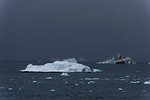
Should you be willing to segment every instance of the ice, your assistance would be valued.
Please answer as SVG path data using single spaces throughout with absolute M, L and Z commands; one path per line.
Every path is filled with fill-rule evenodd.
M 65 82 L 66 85 L 68 82 Z
M 86 84 L 93 84 L 97 82 L 94 81 L 90 81 Z
M 131 81 L 132 84 L 136 84 L 140 83 L 140 81 Z
M 36 83 L 38 81 L 32 81 L 32 83 Z
M 119 92 L 120 91 L 124 90 L 122 88 L 118 88 Z
M 46 77 L 45 79 L 49 80 L 53 78 L 51 77 Z
M 85 78 L 85 80 L 99 80 L 101 78 Z
M 93 72 L 102 72 L 102 70 L 97 69 L 93 69 Z
M 144 84 L 149 84 L 150 86 L 150 81 L 145 81 Z
M 124 76 L 127 78 L 129 78 L 129 76 Z
M 77 86 L 80 85 L 76 83 L 75 85 Z
M 54 89 L 49 90 L 52 92 L 53 92 L 57 91 Z
M 62 73 L 61 76 L 71 76 L 67 73 Z
M 110 80 L 110 78 L 104 78 L 104 80 Z
M 0 87 L 0 89 L 6 88 L 4 87 Z
M 12 88 L 8 88 L 9 92 L 10 91 L 14 90 Z
M 81 81 L 80 83 L 82 84 L 86 84 L 85 83 Z
M 23 72 L 92 72 L 91 68 L 85 65 L 77 63 L 76 59 L 72 58 L 70 59 L 65 59 L 62 61 L 54 61 L 53 63 L 49 63 L 42 65 L 35 65 L 29 64 L 26 68 L 25 70 L 20 70 Z

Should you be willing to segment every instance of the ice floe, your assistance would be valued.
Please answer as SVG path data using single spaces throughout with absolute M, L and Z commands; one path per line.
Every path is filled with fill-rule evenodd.
M 68 82 L 65 82 L 66 85 Z
M 97 69 L 93 69 L 93 72 L 102 72 L 102 70 Z
M 54 61 L 53 63 L 49 63 L 42 65 L 35 65 L 29 64 L 26 68 L 25 70 L 20 70 L 23 72 L 92 72 L 92 69 L 89 67 L 85 65 L 77 63 L 76 59 L 74 58 L 70 58 L 72 59 L 65 59 L 62 61 Z M 95 69 L 94 69 L 94 71 L 99 71 Z
M 86 84 L 95 84 L 97 82 L 93 81 L 90 81 Z
M 61 76 L 71 76 L 67 73 L 62 73 Z
M 124 90 L 122 88 L 118 88 L 119 92 L 120 91 Z
M 131 81 L 132 84 L 136 84 L 140 83 L 140 81 Z
M 80 85 L 76 83 L 75 85 L 77 86 Z
M 14 89 L 12 88 L 8 88 L 9 91 L 12 91 Z
M 100 78 L 85 78 L 85 80 L 100 80 Z
M 144 84 L 149 84 L 150 86 L 150 81 L 145 81 Z
M 129 76 L 124 76 L 127 78 L 129 78 Z
M 51 77 L 46 77 L 45 79 L 49 80 L 53 78 Z
M 37 81 L 32 81 L 32 83 L 37 83 Z
M 53 92 L 57 91 L 54 89 L 49 90 L 52 92 Z

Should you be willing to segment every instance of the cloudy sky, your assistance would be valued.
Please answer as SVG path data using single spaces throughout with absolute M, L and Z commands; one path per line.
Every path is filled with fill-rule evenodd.
M 118 52 L 125 56 L 129 56 L 133 58 L 138 61 L 150 61 L 150 0 L 0 0 L 0 60 L 48 60 L 52 58 L 63 58 L 76 57 L 85 58 L 91 60 L 103 60 L 109 58 L 113 56 Z

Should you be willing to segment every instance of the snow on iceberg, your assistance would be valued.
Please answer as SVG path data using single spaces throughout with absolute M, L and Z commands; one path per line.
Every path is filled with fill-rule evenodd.
M 76 59 L 74 58 L 70 58 L 72 59 L 65 59 L 62 61 L 54 61 L 53 63 L 49 63 L 42 65 L 35 65 L 29 64 L 26 68 L 25 70 L 20 70 L 23 72 L 92 72 L 92 69 L 90 67 L 77 63 Z

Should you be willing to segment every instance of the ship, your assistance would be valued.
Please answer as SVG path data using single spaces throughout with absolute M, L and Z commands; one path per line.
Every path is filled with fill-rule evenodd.
M 120 55 L 120 53 L 118 53 L 116 58 L 114 57 L 111 58 L 113 59 L 109 59 L 105 61 L 101 62 L 97 62 L 96 64 L 136 64 L 136 63 L 133 59 L 129 57 L 125 57 L 125 58 Z

